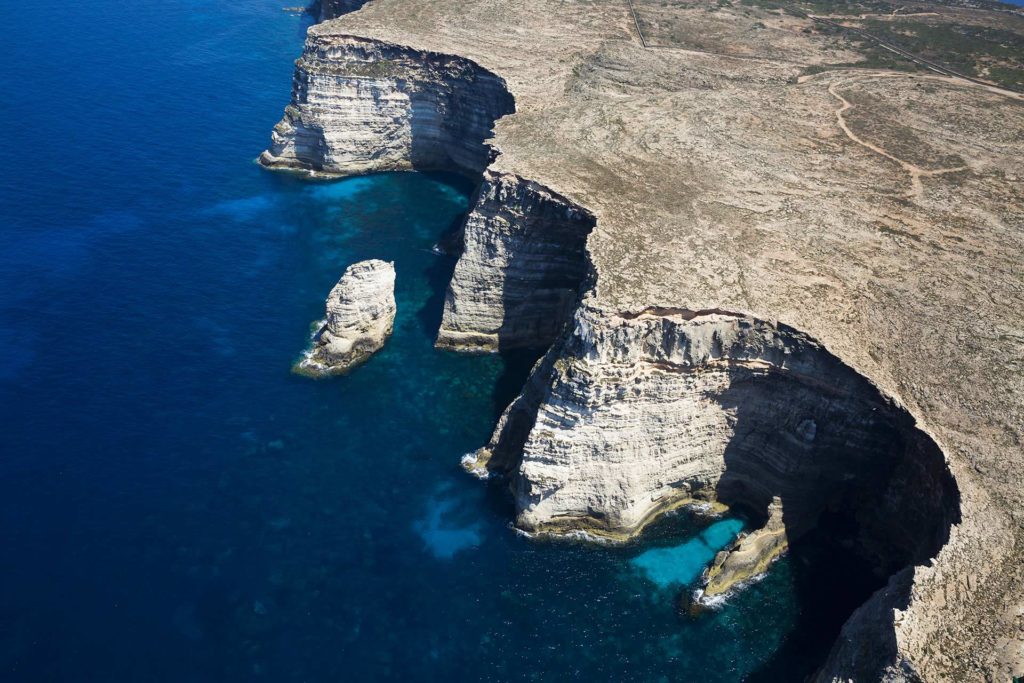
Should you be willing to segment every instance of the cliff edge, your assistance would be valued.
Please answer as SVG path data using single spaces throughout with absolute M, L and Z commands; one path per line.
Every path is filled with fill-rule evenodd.
M 1024 674 L 1024 493 L 1020 484 L 1024 453 L 1024 276 L 1023 103 L 1017 94 L 947 76 L 829 65 L 859 58 L 834 38 L 813 31 L 809 19 L 774 13 L 712 50 L 647 45 L 632 3 L 540 0 L 374 0 L 358 12 L 311 28 L 288 108 L 263 164 L 326 175 L 445 166 L 484 175 L 462 234 L 462 254 L 447 294 L 438 345 L 471 351 L 553 344 L 474 462 L 514 477 L 519 526 L 539 531 L 583 530 L 615 536 L 635 533 L 654 515 L 686 502 L 716 500 L 764 514 L 777 497 L 790 542 L 839 506 L 858 522 L 850 542 L 891 579 L 847 623 L 818 680 L 1003 680 Z M 729 9 L 719 6 L 695 15 L 685 30 L 697 35 Z

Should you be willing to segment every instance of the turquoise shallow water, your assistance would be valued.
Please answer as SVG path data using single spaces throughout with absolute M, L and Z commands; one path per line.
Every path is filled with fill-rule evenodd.
M 693 540 L 707 523 L 677 515 L 656 525 L 639 545 L 609 547 L 531 542 L 510 531 L 510 498 L 501 483 L 481 484 L 458 469 L 459 456 L 484 442 L 500 410 L 521 385 L 534 353 L 466 358 L 435 351 L 431 344 L 452 262 L 431 253 L 431 246 L 461 218 L 471 187 L 458 178 L 404 173 L 317 184 L 264 172 L 252 163 L 281 112 L 307 20 L 265 0 L 91 1 L 67 4 L 5 3 L 0 14 L 10 38 L 0 72 L 6 95 L 0 107 L 5 136 L 0 243 L 0 541 L 0 679 L 18 681 L 630 680 L 795 680 L 821 657 L 831 637 L 806 639 L 815 598 L 802 562 L 787 560 L 720 611 L 693 618 L 677 613 L 675 596 L 697 569 L 690 547 L 704 557 L 719 539 Z M 395 335 L 382 352 L 349 377 L 317 382 L 289 374 L 328 291 L 348 263 L 370 256 L 396 261 L 398 312 Z M 654 581 L 644 567 L 651 548 L 664 548 Z
M 640 570 L 643 575 L 659 587 L 666 588 L 674 586 L 682 587 L 693 585 L 701 575 L 704 569 L 714 558 L 717 552 L 730 544 L 743 527 L 743 521 L 736 519 L 725 519 L 713 523 L 695 536 L 676 546 L 658 547 L 645 550 L 631 560 L 631 564 Z

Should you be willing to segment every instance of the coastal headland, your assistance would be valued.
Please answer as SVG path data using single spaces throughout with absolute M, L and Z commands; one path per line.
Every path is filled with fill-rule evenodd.
M 461 233 L 460 257 L 446 295 L 438 347 L 473 352 L 544 346 L 550 348 L 485 445 L 467 461 L 470 467 L 511 478 L 519 528 L 532 533 L 630 537 L 664 511 L 689 503 L 729 505 L 765 526 L 714 564 L 742 573 L 781 547 L 774 534 L 793 541 L 824 527 L 889 582 L 851 615 L 816 680 L 1004 680 L 1024 674 L 1024 491 L 1024 312 L 1024 168 L 1024 100 L 1014 91 L 945 74 L 872 65 L 855 45 L 806 16 L 729 2 L 662 5 L 606 0 L 572 3 L 549 0 L 373 0 L 359 10 L 312 27 L 295 72 L 292 100 L 260 161 L 271 168 L 328 176 L 408 169 L 456 169 L 481 181 Z

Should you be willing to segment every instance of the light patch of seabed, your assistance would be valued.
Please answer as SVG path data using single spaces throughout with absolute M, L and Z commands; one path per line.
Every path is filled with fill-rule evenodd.
M 730 544 L 743 528 L 743 521 L 731 518 L 717 521 L 699 533 L 696 537 L 676 546 L 649 549 L 631 560 L 630 564 L 646 578 L 660 588 L 667 588 L 690 585 L 697 580 L 705 568 L 714 558 L 716 554 Z
M 308 186 L 304 189 L 306 194 L 315 201 L 327 203 L 332 203 L 350 199 L 367 190 L 373 188 L 375 181 L 375 176 L 363 176 L 342 179 L 337 181 L 319 182 Z
M 448 493 L 450 487 L 444 486 L 427 503 L 427 512 L 423 517 L 414 522 L 413 528 L 423 542 L 426 550 L 437 559 L 450 560 L 461 551 L 479 546 L 482 541 L 481 525 L 477 523 L 465 523 L 459 519 L 459 512 L 468 506 L 460 506 L 461 501 Z
M 202 213 L 208 216 L 224 217 L 241 222 L 252 221 L 262 217 L 269 211 L 278 205 L 278 199 L 273 195 L 258 195 L 248 197 L 226 200 L 217 203 L 205 209 Z

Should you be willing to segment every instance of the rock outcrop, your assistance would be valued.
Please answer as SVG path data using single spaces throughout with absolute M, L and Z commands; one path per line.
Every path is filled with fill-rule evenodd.
M 558 336 L 579 300 L 588 267 L 585 251 L 587 237 L 594 226 L 594 216 L 549 189 L 513 175 L 486 173 L 475 203 L 464 224 L 462 252 L 446 294 L 443 318 L 437 338 L 437 347 L 467 351 L 491 351 L 522 347 L 547 347 Z
M 635 313 L 611 312 L 586 304 L 575 313 L 574 328 L 550 360 L 539 364 L 525 394 L 510 410 L 483 456 L 494 470 L 502 466 L 514 476 L 518 527 L 535 534 L 578 531 L 614 538 L 630 537 L 661 512 L 690 502 L 715 500 L 765 520 L 773 498 L 781 499 L 787 536 L 793 541 L 817 526 L 826 510 L 857 520 L 858 543 L 872 562 L 890 571 L 938 551 L 959 513 L 957 488 L 936 445 L 915 427 L 911 418 L 807 335 L 779 325 L 728 312 L 649 309 Z M 518 463 L 512 456 L 526 430 Z
M 326 305 L 326 318 L 313 339 L 313 346 L 295 366 L 297 373 L 316 377 L 343 374 L 364 361 L 381 348 L 392 333 L 396 311 L 394 291 L 395 273 L 393 264 L 379 260 L 367 260 L 350 265 L 330 293 Z
M 775 497 L 767 510 L 768 520 L 762 527 L 750 533 L 741 535 L 731 547 L 718 553 L 713 563 L 707 569 L 703 578 L 704 587 L 702 593 L 702 597 L 711 598 L 725 594 L 737 586 L 749 581 L 766 571 L 770 564 L 784 553 L 788 547 L 788 539 L 786 527 L 783 518 L 783 507 L 780 497 Z
M 490 137 L 494 119 L 513 111 L 513 101 L 501 79 L 468 60 L 349 36 L 322 36 L 311 30 L 302 56 L 296 63 L 292 99 L 282 120 L 274 127 L 271 146 L 258 159 L 265 167 L 301 171 L 316 175 L 348 175 L 371 172 L 416 169 L 460 170 L 477 176 L 491 159 L 491 151 L 483 142 Z
M 478 473 L 507 472 L 515 483 L 519 526 L 542 534 L 581 530 L 623 538 L 661 512 L 692 501 L 723 501 L 770 525 L 750 535 L 761 539 L 775 524 L 770 501 L 780 499 L 786 536 L 791 542 L 815 525 L 833 525 L 836 535 L 890 579 L 887 585 L 852 615 L 817 679 L 822 680 L 1003 680 L 1024 673 L 1024 454 L 1020 254 L 1024 252 L 1019 131 L 1024 124 L 1020 97 L 933 75 L 858 69 L 809 74 L 803 68 L 852 60 L 809 20 L 763 15 L 772 37 L 718 48 L 714 55 L 696 49 L 646 49 L 628 4 L 617 1 L 468 0 L 454 13 L 450 4 L 430 0 L 375 0 L 358 12 L 312 29 L 298 65 L 292 102 L 261 160 L 266 166 L 338 175 L 392 169 L 445 167 L 488 174 L 463 232 L 463 251 L 447 300 L 438 343 L 456 349 L 490 349 L 555 341 L 519 397 L 503 415 L 490 444 L 465 460 Z M 672 39 L 684 48 L 701 42 L 724 13 L 737 22 L 743 13 L 661 6 L 658 16 L 686 11 Z M 581 291 L 585 293 L 567 332 L 561 315 Z

